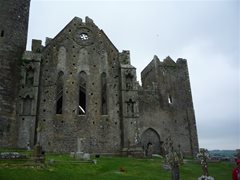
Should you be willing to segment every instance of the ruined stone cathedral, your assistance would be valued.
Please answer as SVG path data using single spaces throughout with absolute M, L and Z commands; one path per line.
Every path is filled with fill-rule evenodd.
M 126 50 L 120 52 L 114 45 L 103 31 L 87 16 L 84 21 L 76 16 L 53 38 L 47 38 L 44 46 L 40 40 L 32 40 L 32 51 L 26 51 L 26 43 L 27 37 L 30 0 L 11 0 L 1 1 L 0 12 L 0 146 L 25 148 L 40 143 L 45 151 L 58 152 L 65 152 L 76 151 L 78 138 L 82 139 L 82 151 L 93 153 L 111 153 L 118 154 L 127 149 L 139 147 L 146 148 L 151 143 L 154 153 L 162 154 L 163 146 L 171 142 L 175 148 L 180 147 L 185 154 L 192 155 L 198 151 L 198 140 L 187 63 L 185 59 L 178 59 L 175 63 L 169 56 L 161 62 L 156 55 L 153 59 L 141 73 L 142 86 L 136 81 L 136 68 L 130 63 L 130 52 Z

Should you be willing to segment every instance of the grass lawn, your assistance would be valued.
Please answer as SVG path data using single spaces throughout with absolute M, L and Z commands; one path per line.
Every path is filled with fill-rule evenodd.
M 54 180 L 109 180 L 117 180 L 121 179 L 132 180 L 167 180 L 171 179 L 170 172 L 163 169 L 162 166 L 163 162 L 161 158 L 146 159 L 142 159 L 122 157 L 101 157 L 97 159 L 97 164 L 80 162 L 72 158 L 67 154 L 46 154 L 46 158 L 45 165 L 41 167 L 36 165 L 31 161 L 27 160 L 0 160 L 0 180 L 43 180 L 47 179 Z M 231 172 L 235 164 L 228 162 L 222 162 L 220 163 L 209 163 L 209 169 L 210 175 L 214 177 L 217 180 L 231 180 Z M 198 162 L 188 159 L 180 169 L 180 176 L 182 180 L 196 180 L 202 173 L 201 167 Z M 29 152 L 24 151 L 21 153 L 28 153 L 29 156 Z M 54 161 L 52 164 L 49 160 Z

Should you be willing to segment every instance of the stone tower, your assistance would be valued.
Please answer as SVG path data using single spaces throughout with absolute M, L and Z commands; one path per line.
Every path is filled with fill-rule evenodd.
M 1 146 L 15 146 L 17 137 L 17 129 L 18 125 L 16 119 L 16 102 L 18 85 L 20 81 L 20 72 L 21 58 L 26 48 L 29 14 L 30 0 L 1 0 L 0 5 L 0 142 Z

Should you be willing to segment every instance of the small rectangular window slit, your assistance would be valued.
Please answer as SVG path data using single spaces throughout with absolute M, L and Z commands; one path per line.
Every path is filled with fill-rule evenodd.
M 4 31 L 2 29 L 1 33 L 1 37 L 4 37 Z
M 168 103 L 171 104 L 172 104 L 172 98 L 170 94 L 168 97 Z

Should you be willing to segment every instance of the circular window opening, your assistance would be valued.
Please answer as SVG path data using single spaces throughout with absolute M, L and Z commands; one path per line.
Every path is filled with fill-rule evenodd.
M 80 35 L 80 39 L 84 41 L 88 40 L 89 38 L 88 34 L 86 33 L 81 33 Z

